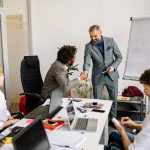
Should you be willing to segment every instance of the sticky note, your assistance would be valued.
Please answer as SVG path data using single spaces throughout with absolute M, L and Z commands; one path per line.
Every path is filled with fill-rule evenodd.
M 6 137 L 5 140 L 6 145 L 7 144 L 12 143 L 12 141 L 13 137 Z
M 29 119 L 25 121 L 30 124 L 31 123 L 35 120 L 33 119 Z

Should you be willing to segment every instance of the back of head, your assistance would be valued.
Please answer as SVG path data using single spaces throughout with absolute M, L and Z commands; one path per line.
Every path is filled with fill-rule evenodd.
M 139 79 L 140 83 L 145 84 L 150 86 L 150 69 L 146 70 L 145 69 L 144 73 L 142 73 L 141 77 Z
M 75 57 L 77 50 L 77 48 L 75 46 L 65 45 L 64 46 L 60 48 L 57 54 L 57 60 L 61 62 L 62 64 L 66 64 L 69 63 L 67 62 L 71 60 Z

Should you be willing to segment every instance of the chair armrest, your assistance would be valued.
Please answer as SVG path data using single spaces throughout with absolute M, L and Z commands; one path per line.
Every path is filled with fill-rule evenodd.
M 39 103 L 42 104 L 45 102 L 45 99 L 40 95 L 36 93 L 23 93 L 19 94 L 22 95 L 34 97 L 39 99 Z
M 12 115 L 12 116 L 20 114 L 22 112 L 14 112 L 10 114 Z
M 15 113 L 11 113 L 11 117 L 12 115 L 14 119 L 22 119 L 24 117 L 23 113 L 19 112 L 13 112 Z

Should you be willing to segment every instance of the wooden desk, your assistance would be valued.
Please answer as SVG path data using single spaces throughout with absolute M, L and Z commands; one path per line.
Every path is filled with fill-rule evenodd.
M 104 144 L 107 145 L 108 139 L 108 117 L 109 113 L 112 103 L 112 101 L 107 100 L 103 100 L 99 101 L 99 100 L 97 101 L 105 105 L 101 108 L 106 111 L 104 113 L 100 113 L 96 112 L 87 111 L 86 116 L 90 118 L 97 118 L 98 120 L 97 131 L 95 132 L 85 132 L 86 138 L 84 142 L 82 143 L 81 147 L 85 150 L 103 150 L 104 146 L 99 144 L 101 136 L 102 136 L 103 131 L 104 129 Z M 69 103 L 68 99 L 63 99 L 63 104 L 61 104 L 65 107 L 56 115 L 54 119 L 58 119 L 58 116 L 61 116 L 61 119 L 67 120 L 66 110 L 65 108 L 68 103 Z M 27 120 L 29 120 L 24 118 L 14 125 L 15 126 L 19 126 L 26 127 L 28 125 Z M 80 105 L 86 102 L 91 102 L 91 99 L 82 99 L 82 102 L 74 102 L 74 104 L 75 106 Z M 69 130 L 69 129 L 68 125 L 65 125 L 65 126 L 59 129 L 59 130 L 64 131 L 64 132 Z M 81 117 L 86 115 L 84 114 L 86 113 L 78 113 L 77 115 Z M 5 132 L 6 134 L 6 131 Z

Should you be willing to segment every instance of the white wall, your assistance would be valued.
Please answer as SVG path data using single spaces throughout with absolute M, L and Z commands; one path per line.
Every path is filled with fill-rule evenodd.
M 137 17 L 141 16 L 150 15 L 150 10 L 149 8 L 150 4 L 150 0 L 125 0 L 127 1 L 121 0 L 67 0 L 56 0 L 52 1 L 48 0 L 30 0 L 31 5 L 32 31 L 33 50 L 33 54 L 38 55 L 40 60 L 42 73 L 43 77 L 44 77 L 51 63 L 56 59 L 57 49 L 59 47 L 66 44 L 73 45 L 77 46 L 78 52 L 76 61 L 80 66 L 80 70 L 82 70 L 83 58 L 84 46 L 89 40 L 88 29 L 90 25 L 96 24 L 100 25 L 104 36 L 109 36 L 114 37 L 124 57 L 122 62 L 119 68 L 120 75 L 119 86 L 119 92 L 125 87 L 129 85 L 135 85 L 139 86 L 139 82 L 126 81 L 122 80 L 124 69 L 127 51 L 129 34 L 130 30 L 130 17 Z

